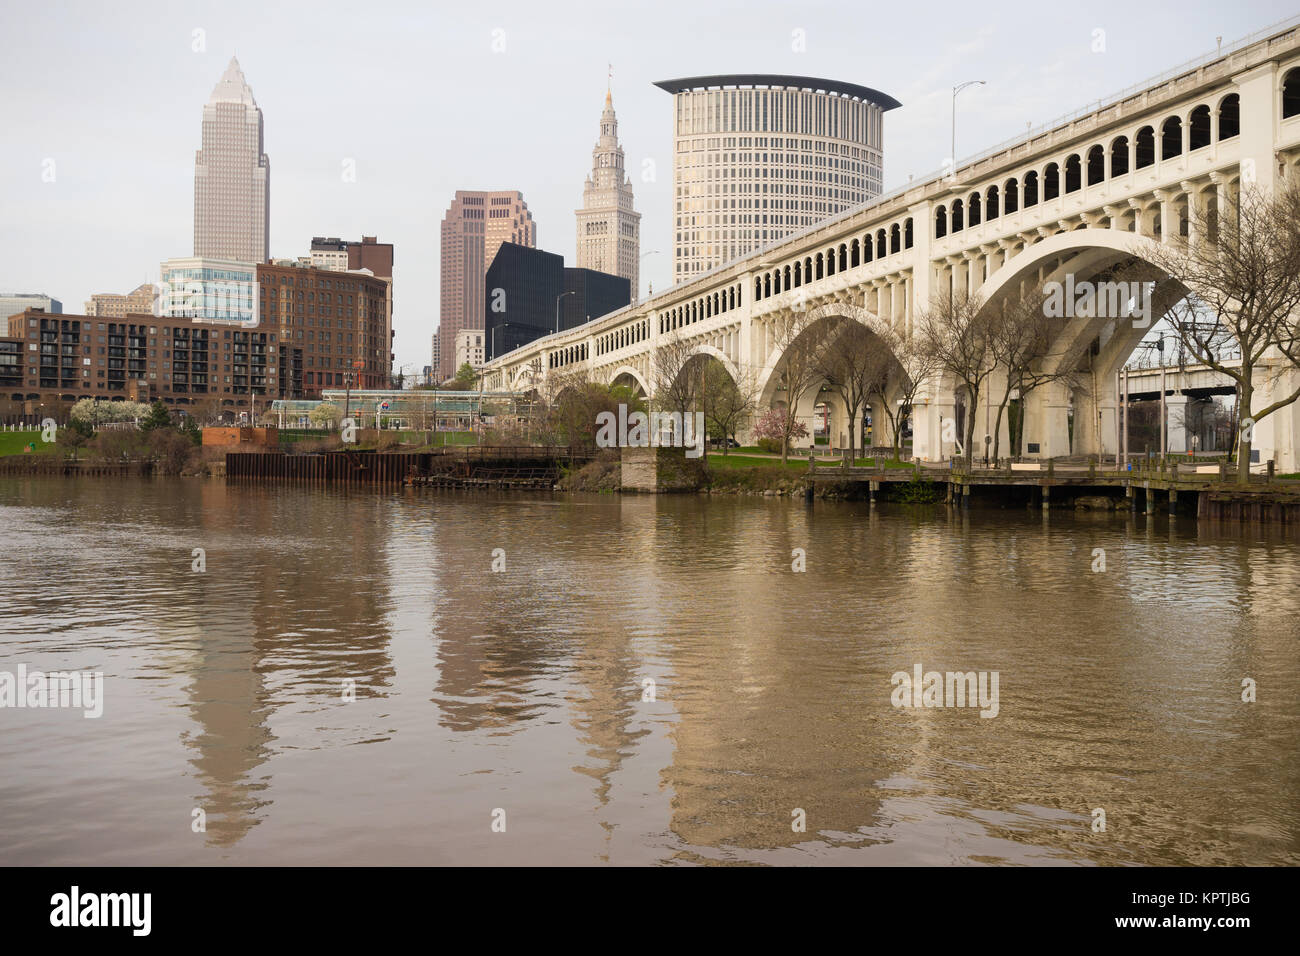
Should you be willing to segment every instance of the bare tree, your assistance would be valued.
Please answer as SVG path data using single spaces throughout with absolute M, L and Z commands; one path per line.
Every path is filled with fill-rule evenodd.
M 723 455 L 728 455 L 728 444 L 742 423 L 752 416 L 757 406 L 757 377 L 748 366 L 739 366 L 735 380 L 720 360 L 713 358 L 703 363 L 700 376 L 700 394 L 707 427 L 723 439 Z
M 872 395 L 883 394 L 888 382 L 892 360 L 882 340 L 864 325 L 854 320 L 848 320 L 827 340 L 825 348 L 820 351 L 815 361 L 816 371 L 843 402 L 849 422 L 847 459 L 850 464 L 854 461 L 859 415 Z
M 698 403 L 699 375 L 692 375 L 688 367 L 696 353 L 692 344 L 676 332 L 670 336 L 660 339 L 653 356 L 652 371 L 653 404 L 657 409 L 686 415 L 692 413 Z
M 1300 366 L 1300 318 L 1300 189 L 1294 182 L 1269 195 L 1255 186 L 1245 186 L 1235 200 L 1230 197 L 1223 209 L 1193 206 L 1189 212 L 1197 242 L 1175 234 L 1152 246 L 1145 258 L 1186 292 L 1166 318 L 1194 359 L 1236 383 L 1241 420 L 1238 448 L 1238 482 L 1248 483 L 1254 426 L 1262 419 L 1300 399 L 1300 385 L 1261 407 L 1256 407 L 1256 371 L 1275 374 Z M 1226 357 L 1231 350 L 1240 352 L 1239 362 Z
M 795 416 L 799 400 L 820 377 L 817 365 L 826 327 L 810 321 L 807 311 L 799 307 L 782 312 L 774 318 L 773 337 L 776 351 L 781 355 L 780 363 L 775 373 L 778 385 L 786 394 L 787 412 L 783 419 L 785 432 L 782 443 L 782 462 L 787 462 L 789 448 L 796 426 Z
M 1057 327 L 1045 306 L 1047 296 L 1039 289 L 1022 296 L 1012 292 L 990 304 L 988 318 L 992 340 L 992 359 L 1006 374 L 992 431 L 992 458 L 995 463 L 1000 456 L 1000 437 L 1001 423 L 1013 393 L 1018 391 L 1023 415 L 1028 395 L 1045 384 L 1072 377 L 1070 369 L 1050 369 L 1043 361 L 1050 349 Z M 1023 420 L 1011 453 L 1020 455 L 1024 434 Z
M 890 424 L 894 459 L 902 459 L 902 431 L 905 423 L 910 420 L 917 392 L 937 369 L 937 359 L 925 346 L 924 342 L 917 336 L 909 336 L 891 329 L 881 337 L 895 359 L 889 369 L 889 378 L 879 397 L 879 404 Z M 898 396 L 896 409 L 890 403 L 890 396 Z
M 921 346 L 932 358 L 936 371 L 946 371 L 952 374 L 964 391 L 968 400 L 961 453 L 968 471 L 972 464 L 975 414 L 981 392 L 994 368 L 994 324 L 983 309 L 980 298 L 959 290 L 956 294 L 942 293 L 917 318 L 915 331 Z

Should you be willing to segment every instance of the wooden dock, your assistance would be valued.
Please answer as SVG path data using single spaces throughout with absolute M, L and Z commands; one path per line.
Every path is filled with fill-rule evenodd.
M 419 485 L 444 488 L 552 488 L 565 468 L 586 463 L 590 455 L 565 448 L 455 446 L 431 451 L 398 453 L 346 449 L 321 453 L 299 454 L 280 452 L 229 452 L 226 457 L 226 477 L 233 480 L 292 481 L 386 485 Z
M 1249 485 L 1238 484 L 1232 466 L 1178 461 L 1139 461 L 1124 470 L 1085 463 L 1016 463 L 997 468 L 974 468 L 968 471 L 919 465 L 903 469 L 811 465 L 809 473 L 809 491 L 818 486 L 841 484 L 865 487 L 871 500 L 897 483 L 928 482 L 943 485 L 944 501 L 968 508 L 973 497 L 1005 499 L 1027 488 L 1032 503 L 1047 511 L 1055 505 L 1072 506 L 1079 497 L 1113 497 L 1118 508 L 1154 514 L 1163 500 L 1170 514 L 1194 514 L 1199 518 L 1300 523 L 1300 481 L 1275 479 L 1267 475 L 1252 475 Z

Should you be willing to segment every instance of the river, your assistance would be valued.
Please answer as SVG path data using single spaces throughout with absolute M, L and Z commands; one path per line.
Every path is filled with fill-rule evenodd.
M 0 670 L 102 672 L 102 717 L 74 708 L 0 707 L 0 864 L 961 864 L 1300 864 L 1300 537 L 1278 526 L 1217 528 L 1160 517 L 921 508 L 712 496 L 551 496 L 225 484 L 217 479 L 0 479 Z M 997 675 L 996 716 L 972 706 L 899 706 L 893 675 L 917 669 Z

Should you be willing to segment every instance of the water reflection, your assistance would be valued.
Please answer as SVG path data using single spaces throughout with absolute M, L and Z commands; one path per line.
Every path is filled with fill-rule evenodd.
M 110 685 L 102 728 L 54 712 L 0 711 L 0 860 L 7 862 L 321 862 L 1293 864 L 1300 860 L 1300 540 L 1291 528 L 1223 526 L 1129 514 L 921 509 L 683 497 L 503 497 L 407 491 L 384 493 L 179 481 L 1 481 L 0 666 L 103 668 Z M 1001 713 L 990 721 L 969 709 L 894 709 L 889 675 L 921 663 L 926 670 L 998 671 Z M 1241 702 L 1242 678 L 1259 681 L 1258 702 Z M 489 830 L 494 809 L 510 815 L 506 835 Z M 190 830 L 192 808 L 207 812 L 206 834 Z M 206 573 L 191 571 L 192 548 L 206 549 Z M 1107 811 L 1107 833 L 1091 832 L 1095 808 Z M 69 788 L 65 767 L 85 767 L 86 779 Z

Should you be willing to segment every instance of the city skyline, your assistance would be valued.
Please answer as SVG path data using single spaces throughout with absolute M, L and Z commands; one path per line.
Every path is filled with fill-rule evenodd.
M 525 195 L 543 239 L 568 258 L 573 210 L 581 204 L 579 172 L 590 163 L 591 102 L 603 89 L 611 61 L 622 140 L 642 222 L 642 250 L 670 250 L 672 98 L 652 85 L 663 78 L 738 70 L 814 75 L 884 89 L 904 104 L 885 116 L 884 190 L 939 168 L 948 155 L 952 84 L 974 78 L 988 81 L 963 93 L 957 118 L 957 154 L 968 155 L 1169 67 L 1273 23 L 1290 12 L 1281 3 L 1260 3 L 1225 11 L 1192 4 L 1172 26 L 1159 14 L 1110 3 L 1062 16 L 1046 42 L 1011 11 L 985 24 L 930 19 L 922 38 L 901 13 L 842 10 L 829 5 L 761 6 L 740 21 L 725 11 L 699 11 L 691 34 L 631 31 L 576 15 L 560 32 L 527 7 L 480 13 L 376 10 L 355 28 L 392 46 L 379 55 L 348 56 L 354 81 L 335 84 L 327 97 L 303 93 L 316 80 L 312 65 L 341 47 L 312 23 L 286 47 L 276 26 L 286 14 L 257 11 L 258 29 L 242 29 L 255 8 L 238 4 L 179 13 L 141 5 L 138 18 L 96 10 L 14 10 L 0 15 L 12 34 L 31 40 L 0 63 L 0 76 L 13 94 L 0 108 L 0 121 L 27 134 L 0 151 L 0 200 L 11 228 L 0 245 L 0 288 L 41 290 L 67 303 L 157 280 L 157 262 L 190 251 L 195 113 L 232 56 L 238 56 L 267 115 L 265 152 L 277 161 L 277 197 L 270 238 L 270 256 L 299 256 L 314 235 L 380 235 L 400 248 L 395 280 L 400 285 L 395 368 L 417 371 L 428 363 L 429 341 L 439 319 L 436 221 L 456 189 L 517 189 Z M 102 40 L 65 73 L 48 74 L 27 51 L 48 48 L 67 29 L 84 30 Z M 670 254 L 644 259 L 640 294 L 672 284 Z M 151 53 L 98 85 L 85 77 L 125 47 Z M 884 34 L 899 41 L 867 45 L 864 59 L 860 39 Z M 907 64 L 922 55 L 936 65 L 918 73 Z M 562 39 L 571 54 L 555 62 L 556 42 Z M 440 135 L 450 128 L 469 132 L 457 141 Z M 443 52 L 437 57 L 418 55 L 430 43 Z

